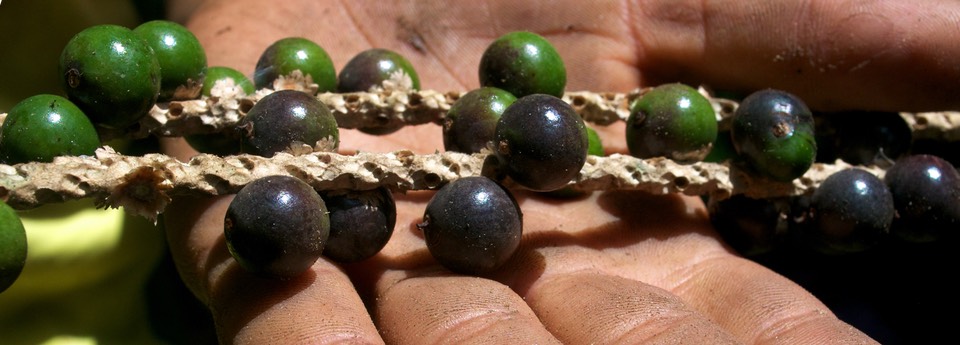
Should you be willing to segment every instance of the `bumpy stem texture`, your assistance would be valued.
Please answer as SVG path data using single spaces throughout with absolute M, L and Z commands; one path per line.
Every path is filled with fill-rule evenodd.
M 290 175 L 306 181 L 319 190 L 344 189 L 371 189 L 384 185 L 397 192 L 432 189 L 457 178 L 479 175 L 495 177 L 497 161 L 487 153 L 469 155 L 453 152 L 418 155 L 408 151 L 346 155 L 305 149 L 268 158 L 246 155 L 222 157 L 202 153 L 186 163 L 159 153 L 139 157 L 123 156 L 105 146 L 89 157 L 58 157 L 53 163 L 26 163 L 13 166 L 0 164 L 0 197 L 13 207 L 23 209 L 74 199 L 94 198 L 100 207 L 124 207 L 127 211 L 152 219 L 162 212 L 173 197 L 188 195 L 221 195 L 235 193 L 243 186 L 257 178 L 270 175 Z M 758 198 L 811 193 L 828 175 L 850 166 L 840 161 L 833 164 L 816 164 L 803 176 L 789 183 L 777 182 L 756 178 L 734 166 L 711 163 L 679 164 L 664 158 L 642 159 L 615 154 L 607 157 L 590 156 L 571 187 L 583 190 L 633 189 L 657 194 L 678 193 L 724 197 L 741 193 Z M 460 93 L 425 90 L 412 92 L 392 91 L 342 94 L 324 93 L 317 97 L 332 109 L 341 128 L 350 128 L 439 123 Z M 263 90 L 246 97 L 230 85 L 214 88 L 213 96 L 197 100 L 158 104 L 134 130 L 103 135 L 143 137 L 148 135 L 171 136 L 222 131 L 235 125 L 256 101 L 273 91 Z M 627 119 L 629 103 L 649 89 L 639 89 L 628 93 L 569 92 L 563 97 L 588 121 L 602 126 Z M 917 137 L 960 141 L 960 112 L 903 114 Z M 729 100 L 710 98 L 722 124 L 735 110 L 737 103 Z M 861 167 L 882 177 L 882 168 Z M 294 82 L 288 88 L 302 87 Z
M 241 155 L 222 157 L 202 153 L 186 163 L 162 154 L 150 154 L 138 157 L 121 155 L 107 147 L 99 150 L 91 157 L 58 157 L 51 163 L 27 163 L 14 166 L 0 165 L 0 196 L 15 208 L 24 209 L 71 199 L 95 198 L 100 207 L 123 207 L 128 211 L 152 219 L 162 212 L 173 197 L 188 195 L 222 195 L 235 193 L 246 184 L 258 178 L 271 175 L 290 175 L 304 180 L 319 190 L 349 189 L 362 190 L 385 186 L 397 192 L 434 189 L 447 182 L 466 176 L 496 175 L 497 161 L 488 153 L 466 154 L 452 152 L 418 155 L 408 151 L 346 155 L 327 152 L 315 152 L 298 155 L 280 153 L 271 158 L 249 155 Z M 724 164 L 704 163 L 682 165 L 667 159 L 638 159 L 630 156 L 616 154 L 606 157 L 590 156 L 571 187 L 583 190 L 641 190 L 655 194 L 678 193 L 724 197 L 740 193 L 756 197 L 797 195 L 811 192 L 827 176 L 848 166 L 840 162 L 828 165 L 816 164 L 804 176 L 789 183 L 781 183 L 753 178 L 750 174 Z M 883 170 L 871 169 L 876 174 L 881 175 Z
M 432 90 L 388 90 L 375 92 L 341 93 L 320 93 L 316 97 L 330 107 L 341 128 L 360 128 L 392 127 L 432 123 L 441 124 L 451 106 L 463 93 L 459 92 L 440 92 Z M 228 84 L 218 84 L 212 89 L 210 97 L 194 100 L 157 104 L 139 124 L 123 131 L 102 131 L 101 136 L 105 139 L 119 137 L 142 138 L 150 135 L 163 136 L 181 136 L 190 134 L 213 133 L 234 127 L 258 100 L 274 91 L 270 89 L 261 89 L 253 95 L 243 95 L 241 89 Z M 599 125 L 607 125 L 628 119 L 630 103 L 652 88 L 644 88 L 625 93 L 579 91 L 565 93 L 563 97 L 586 121 Z M 960 140 L 960 112 L 904 113 L 900 114 L 911 127 L 915 139 Z M 702 87 L 701 92 L 708 97 L 716 112 L 722 129 L 737 108 L 737 102 L 727 99 L 711 97 Z M 282 78 L 274 82 L 275 89 L 295 89 L 309 92 L 315 90 L 315 85 L 306 84 L 296 75 L 286 79 Z M 0 114 L 1 123 L 6 114 Z

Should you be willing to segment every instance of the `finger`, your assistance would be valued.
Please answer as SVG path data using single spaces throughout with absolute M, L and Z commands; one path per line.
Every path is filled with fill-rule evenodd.
M 442 0 L 424 1 L 360 1 L 344 2 L 322 1 L 293 1 L 274 4 L 254 1 L 219 1 L 207 6 L 190 20 L 190 25 L 208 52 L 209 64 L 230 66 L 248 74 L 252 73 L 260 52 L 276 40 L 287 35 L 297 35 L 312 39 L 326 49 L 338 69 L 360 51 L 373 47 L 395 50 L 406 57 L 417 69 L 423 88 L 445 91 L 464 91 L 479 87 L 478 66 L 484 49 L 497 37 L 510 31 L 529 30 L 543 34 L 554 44 L 563 57 L 568 70 L 568 90 L 623 91 L 637 87 L 638 78 L 636 46 L 628 44 L 631 34 L 631 27 L 623 15 L 627 9 L 623 1 L 597 1 L 586 7 L 576 1 L 563 1 L 547 4 L 540 1 L 488 1 L 458 2 L 455 7 Z M 259 18 L 254 21 L 238 21 L 234 18 Z M 317 13 L 322 13 L 322 21 L 317 20 Z
M 385 291 L 381 292 L 377 304 L 377 320 L 382 329 L 391 331 L 383 333 L 387 343 L 406 344 L 438 344 L 445 343 L 468 344 L 559 344 L 558 340 L 545 329 L 538 318 L 522 299 L 507 286 L 491 280 L 474 277 L 440 275 L 405 279 L 392 285 Z
M 840 320 L 821 302 L 799 286 L 783 277 L 751 261 L 734 256 L 702 262 L 693 269 L 680 275 L 684 280 L 676 282 L 670 290 L 690 303 L 694 307 L 708 315 L 721 325 L 749 343 L 764 344 L 832 343 L 840 344 L 851 343 L 863 343 L 869 340 L 865 334 Z M 735 304 L 738 308 L 729 308 Z
M 455 275 L 442 268 L 430 255 L 416 226 L 422 216 L 423 204 L 432 196 L 433 192 L 411 192 L 396 196 L 397 210 L 397 227 L 389 243 L 373 258 L 346 267 L 359 291 L 373 308 L 376 322 L 386 342 L 402 344 L 473 343 L 551 344 L 558 342 L 544 327 L 520 296 L 502 283 L 483 278 Z
M 952 1 L 904 2 L 878 1 L 677 1 L 641 0 L 636 2 L 631 13 L 638 46 L 644 58 L 640 65 L 645 85 L 678 80 L 734 90 L 752 90 L 770 87 L 791 90 L 816 108 L 852 108 L 870 110 L 939 110 L 956 108 L 960 102 L 955 96 L 960 90 L 960 69 L 954 61 L 960 50 L 955 43 L 960 37 L 960 4 Z
M 422 216 L 422 204 L 430 193 L 398 197 L 398 229 L 387 246 L 375 257 L 357 266 L 348 267 L 360 289 L 376 306 L 376 320 L 388 342 L 409 343 L 433 343 L 447 341 L 491 341 L 484 336 L 499 334 L 510 343 L 541 343 L 556 338 L 565 343 L 638 343 L 642 341 L 699 339 L 719 343 L 737 342 L 730 333 L 678 298 L 661 289 L 641 283 L 634 272 L 629 280 L 614 275 L 606 268 L 627 265 L 636 269 L 634 261 L 623 262 L 625 253 L 616 250 L 598 250 L 626 246 L 651 236 L 667 236 L 680 229 L 670 228 L 666 224 L 685 224 L 682 215 L 674 219 L 670 208 L 652 208 L 650 212 L 671 218 L 658 227 L 639 223 L 648 233 L 624 234 L 617 225 L 590 227 L 596 223 L 597 199 L 562 204 L 521 194 L 519 201 L 524 212 L 526 228 L 520 251 L 493 278 L 508 285 L 481 278 L 451 276 L 431 258 L 414 226 Z M 690 252 L 719 251 L 716 242 L 703 243 L 694 236 L 679 236 L 689 238 L 683 249 Z M 668 264 L 675 268 L 687 262 L 683 256 L 676 253 L 677 259 L 643 263 L 642 267 L 659 272 L 654 266 Z M 658 251 L 654 249 L 634 250 L 637 261 Z M 568 218 L 561 214 L 580 215 Z M 644 277 L 657 275 L 647 272 Z
M 638 192 L 618 191 L 596 195 L 584 202 L 563 204 L 564 213 L 560 213 L 557 205 L 530 197 L 523 202 L 525 224 L 537 224 L 526 228 L 521 248 L 497 278 L 518 291 L 549 329 L 564 341 L 576 342 L 586 339 L 599 342 L 618 342 L 622 339 L 640 340 L 661 335 L 712 337 L 725 341 L 724 333 L 739 341 L 764 343 L 790 339 L 796 343 L 829 339 L 839 339 L 871 342 L 868 337 L 837 319 L 824 305 L 797 285 L 753 262 L 736 257 L 721 244 L 711 229 L 701 202 L 697 198 L 675 196 L 655 196 Z M 588 309 L 598 325 L 619 322 L 623 327 L 609 327 L 584 333 L 582 313 Z M 623 308 L 611 307 L 619 303 Z
M 697 311 L 686 306 L 680 299 L 666 291 L 637 281 L 595 272 L 583 272 L 556 276 L 544 280 L 541 287 L 527 295 L 527 300 L 545 325 L 565 343 L 578 344 L 629 344 L 662 343 L 728 344 L 739 343 L 734 336 Z M 575 317 L 579 315 L 590 317 Z
M 366 343 L 378 343 L 382 342 L 364 305 L 349 279 L 337 266 L 324 259 L 318 260 L 309 271 L 299 277 L 287 280 L 264 278 L 249 273 L 240 267 L 228 251 L 223 234 L 223 219 L 232 197 L 211 198 L 182 198 L 174 200 L 168 208 L 164 219 L 171 253 L 185 283 L 211 310 L 221 343 L 236 344 L 293 343 L 315 343 L 335 341 L 356 341 Z

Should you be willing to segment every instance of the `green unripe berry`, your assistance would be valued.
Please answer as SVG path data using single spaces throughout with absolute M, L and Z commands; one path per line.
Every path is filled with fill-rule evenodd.
M 75 103 L 96 125 L 111 128 L 124 128 L 137 122 L 152 108 L 159 94 L 161 78 L 160 64 L 151 47 L 138 35 L 131 30 L 117 25 L 97 25 L 85 29 L 73 37 L 64 48 L 60 56 L 59 67 L 63 87 L 69 99 Z
M 12 108 L 0 128 L 0 159 L 7 164 L 14 164 L 30 162 L 51 162 L 54 157 L 61 156 L 92 155 L 101 144 L 95 127 L 80 109 L 66 98 L 54 95 L 43 94 L 33 96 L 23 100 Z
M 270 158 L 277 153 L 302 144 L 333 151 L 339 146 L 339 129 L 336 119 L 327 106 L 315 97 L 303 92 L 294 90 L 280 90 L 267 95 L 254 105 L 235 129 L 241 135 L 242 151 Z
M 787 182 L 803 175 L 813 164 L 817 150 L 812 113 L 803 101 L 791 94 L 783 91 L 769 89 L 755 92 L 742 101 L 732 119 L 731 128 L 731 138 L 738 155 L 746 161 L 755 171 L 772 179 Z
M 531 32 L 518 31 L 505 34 L 490 44 L 482 55 L 479 67 L 479 78 L 481 86 L 489 86 L 501 88 L 509 92 L 518 98 L 528 95 L 538 93 L 551 95 L 557 97 L 563 97 L 566 80 L 566 70 L 562 59 L 550 42 L 541 36 Z
M 326 51 L 313 41 L 300 37 L 289 37 L 278 40 L 268 47 L 261 55 L 256 65 L 254 76 L 254 82 L 257 89 L 272 88 L 274 81 L 281 76 L 288 76 L 297 70 L 310 77 L 313 83 L 317 83 L 319 92 L 332 92 L 336 90 L 337 84 L 337 77 L 333 63 Z
M 588 147 L 587 154 L 597 156 L 605 156 L 605 151 L 603 146 L 602 141 L 597 132 L 590 126 L 586 126 L 588 142 Z
M 251 95 L 255 92 L 255 88 L 253 84 L 245 75 L 233 68 L 221 66 L 213 66 L 208 68 L 201 92 L 202 96 L 211 96 L 211 90 L 216 84 L 219 81 L 230 79 L 234 85 L 241 88 L 246 95 Z
M 180 24 L 164 20 L 154 20 L 142 24 L 135 28 L 134 32 L 141 36 L 152 49 L 156 55 L 160 65 L 161 75 L 160 92 L 157 101 L 185 100 L 194 99 L 199 97 L 203 83 L 207 66 L 207 59 L 203 48 L 194 34 Z
M 715 113 L 710 102 L 693 87 L 676 83 L 658 86 L 642 96 L 632 104 L 626 128 L 626 135 L 628 147 L 632 155 L 641 158 L 666 157 L 681 163 L 690 163 L 700 161 L 707 156 L 717 136 L 718 127 Z
M 17 279 L 25 266 L 27 254 L 27 242 L 26 233 L 22 223 L 15 210 L 4 202 L 0 200 L 0 292 L 4 291 L 12 285 Z

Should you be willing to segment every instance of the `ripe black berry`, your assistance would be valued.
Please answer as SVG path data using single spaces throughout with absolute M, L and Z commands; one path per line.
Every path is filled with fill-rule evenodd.
M 833 126 L 833 134 L 827 144 L 833 147 L 821 149 L 821 152 L 831 150 L 837 157 L 852 165 L 877 165 L 886 166 L 890 160 L 895 160 L 907 152 L 910 148 L 912 140 L 912 134 L 909 126 L 899 113 L 893 112 L 856 111 L 839 113 L 823 114 L 829 118 L 828 123 Z
M 438 262 L 452 271 L 467 274 L 476 274 L 490 271 L 500 266 L 514 253 L 520 242 L 522 230 L 522 215 L 518 205 L 510 192 L 489 178 L 476 176 L 458 179 L 442 187 L 431 199 L 427 205 L 422 222 L 418 226 L 423 232 L 428 249 L 432 255 Z
M 889 230 L 895 215 L 893 198 L 889 189 L 878 177 L 861 169 L 852 168 L 840 171 L 829 176 L 811 196 L 806 223 L 801 227 L 804 236 L 816 250 L 831 254 L 864 251 L 876 245 Z
M 353 57 L 341 70 L 338 77 L 338 92 L 366 92 L 375 87 L 382 87 L 384 81 L 393 79 L 399 81 L 406 77 L 408 84 L 404 86 L 409 89 L 419 90 L 420 84 L 418 75 L 410 62 L 401 55 L 391 50 L 375 48 L 366 50 Z M 401 73 L 402 77 L 397 75 Z
M 303 181 L 289 176 L 268 176 L 253 181 L 240 190 L 228 207 L 224 222 L 224 234 L 229 251 L 242 267 L 254 273 L 267 276 L 292 277 L 299 275 L 310 267 L 321 255 L 329 235 L 330 225 L 327 209 L 324 202 L 315 190 Z
M 362 191 L 331 192 L 323 193 L 322 196 L 330 213 L 330 235 L 323 254 L 335 262 L 357 262 L 373 256 L 379 252 L 386 244 L 392 235 L 396 221 L 396 208 L 394 200 L 390 191 L 382 187 L 374 190 Z
M 960 224 L 960 175 L 950 163 L 936 156 L 928 155 L 912 155 L 900 159 L 887 171 L 884 180 L 891 190 L 896 208 L 899 216 L 894 222 L 891 232 L 895 235 L 908 241 L 921 242 L 933 241 L 946 235 L 955 235 Z
M 535 191 L 550 191 L 558 189 L 566 185 L 578 175 L 585 162 L 589 145 L 586 127 L 582 119 L 569 104 L 556 97 L 542 94 L 535 94 L 520 98 L 506 109 L 499 120 L 495 130 L 495 154 L 504 164 L 506 174 L 520 185 Z
M 443 130 L 443 139 L 445 150 L 466 153 L 476 153 L 487 147 L 494 137 L 494 133 L 497 123 L 505 109 L 516 101 L 516 97 L 504 90 L 493 87 L 482 87 L 466 93 L 453 103 L 444 120 Z
M 787 219 L 789 212 L 789 204 L 768 199 L 754 199 L 741 194 L 737 194 L 726 199 L 718 200 L 711 198 L 708 204 L 711 222 L 715 228 L 727 243 L 744 256 L 755 256 L 774 251 L 786 242 L 789 225 Z
M 271 158 L 276 153 L 288 149 L 293 145 L 306 144 L 312 147 L 320 146 L 332 150 L 339 146 L 339 131 L 336 120 L 327 106 L 314 97 L 303 92 L 291 90 L 280 90 L 264 97 L 252 107 L 248 113 L 240 122 L 237 128 L 244 143 L 243 151 Z
M 768 89 L 756 92 L 745 98 L 738 108 L 732 119 L 731 130 L 731 138 L 737 153 L 752 167 L 758 172 L 778 181 L 790 181 L 804 174 L 814 162 L 817 149 L 814 133 L 814 124 L 812 115 L 808 107 L 798 98 L 786 92 Z

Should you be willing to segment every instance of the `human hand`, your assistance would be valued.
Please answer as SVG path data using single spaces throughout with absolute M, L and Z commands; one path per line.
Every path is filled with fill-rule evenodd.
M 222 234 L 223 217 L 230 198 L 175 200 L 165 218 L 172 252 L 186 284 L 213 312 L 222 343 L 299 343 L 338 340 L 399 343 L 499 342 L 518 343 L 615 343 L 664 342 L 717 343 L 775 343 L 872 342 L 867 336 L 836 318 L 822 303 L 791 281 L 730 251 L 711 228 L 698 198 L 619 191 L 597 192 L 582 200 L 558 201 L 514 190 L 524 214 L 524 237 L 515 256 L 496 272 L 482 278 L 450 274 L 433 261 L 416 229 L 430 191 L 396 195 L 398 216 L 393 238 L 377 256 L 361 263 L 340 265 L 321 259 L 302 277 L 285 281 L 259 278 L 243 271 L 228 254 Z M 736 91 L 773 87 L 792 91 L 817 109 L 918 110 L 956 108 L 959 69 L 948 58 L 959 55 L 955 46 L 957 5 L 950 3 L 917 5 L 881 2 L 864 7 L 831 2 L 658 1 L 569 3 L 484 1 L 467 4 L 428 1 L 335 3 L 308 1 L 271 2 L 215 0 L 199 10 L 189 24 L 207 50 L 209 63 L 251 72 L 261 50 L 279 38 L 302 35 L 322 45 L 339 66 L 364 48 L 381 47 L 402 53 L 416 66 L 424 89 L 465 91 L 478 87 L 477 65 L 485 45 L 503 33 L 525 29 L 543 34 L 559 51 L 568 69 L 568 90 L 621 91 L 673 81 Z M 402 148 L 428 154 L 442 147 L 439 127 L 426 125 L 405 128 L 386 137 L 375 137 L 352 130 L 341 130 L 341 152 L 390 151 Z M 608 152 L 626 152 L 622 124 L 598 128 Z M 185 159 L 191 154 L 180 144 L 168 142 L 169 152 Z

